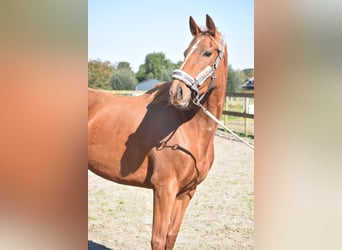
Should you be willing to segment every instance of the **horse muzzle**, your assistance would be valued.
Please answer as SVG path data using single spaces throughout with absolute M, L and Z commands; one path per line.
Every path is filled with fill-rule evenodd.
M 184 83 L 177 80 L 174 80 L 171 85 L 169 93 L 170 95 L 170 103 L 176 107 L 180 109 L 188 109 L 190 104 L 192 95 L 191 91 Z

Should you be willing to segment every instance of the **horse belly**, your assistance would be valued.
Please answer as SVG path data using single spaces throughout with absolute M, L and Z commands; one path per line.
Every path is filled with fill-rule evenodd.
M 132 139 L 132 135 L 136 129 L 137 125 L 135 124 L 128 123 L 122 120 L 123 113 L 120 117 L 110 119 L 107 115 L 98 116 L 88 123 L 88 166 L 89 170 L 102 177 L 115 182 L 123 184 L 147 187 L 151 185 L 149 184 L 148 161 L 148 151 L 144 149 Z
M 130 166 L 125 164 L 121 161 L 120 157 L 115 157 L 105 156 L 99 152 L 106 149 L 100 147 L 92 148 L 88 149 L 88 169 L 98 175 L 106 179 L 122 184 L 135 186 L 146 187 L 151 187 L 150 180 L 149 176 L 151 175 L 148 169 L 148 160 L 147 158 L 143 160 L 139 167 L 134 169 Z

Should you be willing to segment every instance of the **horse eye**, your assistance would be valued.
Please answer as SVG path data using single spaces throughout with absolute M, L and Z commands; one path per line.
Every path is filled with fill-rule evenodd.
M 212 53 L 209 51 L 205 51 L 203 55 L 203 56 L 210 57 Z

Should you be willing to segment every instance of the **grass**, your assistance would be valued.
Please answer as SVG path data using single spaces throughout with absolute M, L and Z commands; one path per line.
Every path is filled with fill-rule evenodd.
M 96 218 L 92 216 L 88 216 L 88 220 L 96 221 Z
M 230 101 L 226 100 L 225 107 L 226 110 L 238 112 L 243 112 L 243 105 L 241 97 L 240 100 L 238 100 Z
M 248 195 L 244 196 L 244 199 L 246 202 L 250 213 L 253 217 L 254 211 L 254 192 L 250 192 Z
M 227 117 L 232 117 L 230 116 L 223 116 L 222 115 L 221 120 L 227 127 L 233 131 L 238 135 L 242 137 L 247 137 L 251 139 L 254 139 L 254 121 L 255 120 L 246 118 L 247 126 L 247 135 L 245 135 L 245 119 L 243 118 L 238 117 L 234 117 L 231 119 L 227 119 Z M 224 131 L 224 129 L 219 126 L 218 129 L 222 131 Z
M 226 126 L 234 131 L 234 132 L 240 136 L 244 137 L 245 136 L 249 138 L 254 139 L 254 119 L 251 119 L 234 116 L 224 115 L 222 115 L 221 120 Z M 244 102 L 245 102 L 244 98 L 232 98 L 226 97 L 224 108 L 225 111 L 244 112 Z M 248 105 L 254 104 L 254 99 L 250 98 L 248 100 Z M 245 131 L 245 120 L 247 127 L 247 131 Z M 247 135 L 245 135 L 245 132 L 247 132 Z

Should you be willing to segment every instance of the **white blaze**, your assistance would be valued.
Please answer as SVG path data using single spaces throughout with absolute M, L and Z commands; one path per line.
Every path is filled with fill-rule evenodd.
M 202 38 L 198 40 L 191 48 L 191 50 L 186 57 L 180 68 L 182 70 L 186 62 L 191 55 L 198 47 L 197 47 L 200 42 L 202 39 Z

